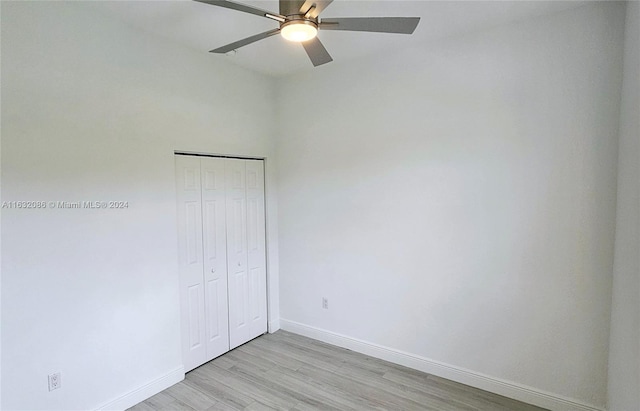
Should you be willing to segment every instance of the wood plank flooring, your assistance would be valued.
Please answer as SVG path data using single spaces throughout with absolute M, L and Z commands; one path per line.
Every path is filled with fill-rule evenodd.
M 424 373 L 281 330 L 275 333 L 262 336 L 188 373 L 185 380 L 133 407 L 128 411 L 146 411 L 283 410 L 298 411 L 321 410 L 429 410 L 440 411 L 540 411 L 544 409 Z

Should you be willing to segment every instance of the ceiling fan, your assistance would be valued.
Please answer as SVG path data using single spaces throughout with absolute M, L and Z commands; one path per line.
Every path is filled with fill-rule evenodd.
M 318 66 L 329 62 L 333 60 L 323 45 L 317 37 L 318 30 L 333 30 L 412 34 L 419 23 L 420 17 L 396 17 L 334 18 L 320 19 L 319 15 L 334 0 L 279 0 L 279 14 L 227 0 L 194 0 L 199 2 L 231 9 L 264 17 L 279 22 L 279 27 L 229 44 L 210 51 L 210 52 L 224 54 L 260 40 L 270 37 L 279 33 L 287 40 L 301 43 L 314 66 Z

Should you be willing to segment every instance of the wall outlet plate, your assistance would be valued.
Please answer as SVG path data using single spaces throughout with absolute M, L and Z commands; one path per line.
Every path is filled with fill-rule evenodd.
M 328 309 L 328 299 L 324 297 L 322 299 L 322 308 L 324 309 Z
M 49 391 L 52 391 L 60 388 L 61 386 L 61 374 L 62 373 L 58 372 L 53 374 L 48 375 L 48 383 Z

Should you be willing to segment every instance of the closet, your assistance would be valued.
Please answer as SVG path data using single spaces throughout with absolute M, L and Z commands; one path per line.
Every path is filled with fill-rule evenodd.
M 178 239 L 183 362 L 186 372 L 266 332 L 267 326 L 265 231 L 264 168 L 263 160 L 226 158 L 180 155 L 175 155 L 178 219 Z

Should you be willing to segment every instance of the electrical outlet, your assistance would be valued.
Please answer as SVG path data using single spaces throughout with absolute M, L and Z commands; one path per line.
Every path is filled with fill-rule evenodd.
M 53 374 L 48 375 L 48 381 L 49 391 L 52 391 L 57 389 L 61 387 L 61 374 L 62 373 L 58 372 Z
M 324 297 L 322 299 L 322 308 L 324 309 L 328 309 L 328 299 Z

